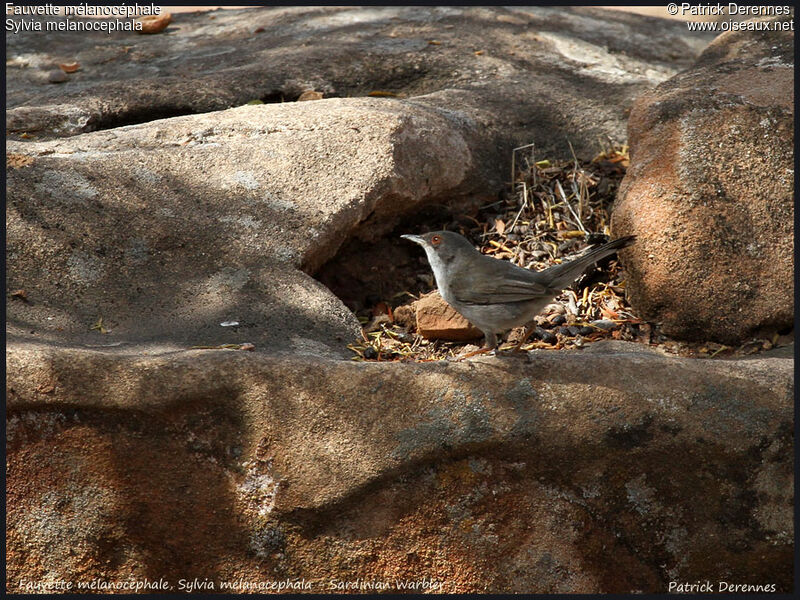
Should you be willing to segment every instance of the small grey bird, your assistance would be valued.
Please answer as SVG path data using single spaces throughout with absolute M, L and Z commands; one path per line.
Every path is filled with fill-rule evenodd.
M 593 248 L 577 259 L 556 265 L 539 272 L 526 269 L 506 261 L 493 258 L 479 252 L 467 239 L 455 232 L 437 231 L 418 235 L 402 235 L 401 237 L 421 245 L 425 251 L 441 295 L 448 304 L 484 333 L 485 347 L 464 357 L 494 350 L 497 346 L 497 333 L 528 323 L 565 288 L 570 285 L 592 264 L 635 242 L 635 236 L 626 236 Z M 536 327 L 527 329 L 518 349 Z

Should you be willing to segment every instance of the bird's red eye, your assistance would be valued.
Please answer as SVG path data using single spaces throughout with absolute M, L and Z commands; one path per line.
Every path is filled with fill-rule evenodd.
M 431 239 L 431 244 L 434 245 L 439 245 L 441 242 L 442 241 L 440 236 L 438 235 L 434 235 Z

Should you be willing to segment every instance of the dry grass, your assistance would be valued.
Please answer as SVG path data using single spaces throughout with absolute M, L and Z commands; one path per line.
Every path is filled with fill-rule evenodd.
M 462 216 L 459 232 L 472 241 L 482 252 L 537 271 L 577 257 L 589 246 L 609 240 L 610 209 L 629 162 L 628 147 L 608 143 L 592 161 L 565 160 L 557 161 L 535 157 L 533 145 L 515 149 L 512 160 L 513 186 L 502 199 L 481 208 L 476 217 Z M 626 300 L 624 274 L 615 256 L 602 261 L 562 294 L 536 319 L 539 330 L 522 350 L 576 348 L 603 339 L 628 340 L 658 346 L 664 351 L 685 356 L 709 356 L 751 353 L 774 346 L 778 340 L 753 340 L 735 349 L 711 342 L 696 344 L 677 342 L 660 335 L 655 327 L 637 317 Z M 451 359 L 476 347 L 464 343 L 425 339 L 416 333 L 408 318 L 395 318 L 403 312 L 406 317 L 412 312 L 413 294 L 405 293 L 412 301 L 393 310 L 383 301 L 373 311 L 371 318 L 362 317 L 362 342 L 348 346 L 355 354 L 352 360 L 407 361 L 430 361 Z M 524 330 L 520 327 L 510 332 L 502 350 L 512 347 Z M 431 223 L 433 229 L 443 229 Z

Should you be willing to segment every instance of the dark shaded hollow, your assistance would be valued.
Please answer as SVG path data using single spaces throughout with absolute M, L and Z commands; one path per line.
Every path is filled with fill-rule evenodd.
M 400 221 L 390 233 L 375 241 L 365 241 L 356 234 L 343 244 L 337 254 L 312 275 L 330 290 L 357 316 L 371 316 L 372 309 L 382 301 L 393 309 L 410 302 L 416 297 L 431 291 L 436 287 L 433 275 L 424 252 L 419 246 L 401 238 L 402 234 L 444 230 L 457 231 L 465 234 L 474 244 L 479 245 L 481 240 L 472 238 L 469 231 L 482 216 L 480 209 L 463 213 L 458 208 L 441 204 L 433 204 Z M 599 262 L 597 266 L 602 268 L 591 268 L 571 286 L 578 291 L 606 277 L 603 270 L 617 255 L 612 255 Z M 608 241 L 603 239 L 592 243 Z
M 458 231 L 460 226 L 474 225 L 469 216 L 461 212 L 458 208 L 440 204 L 432 204 L 399 221 L 390 233 L 374 241 L 366 241 L 355 235 L 341 247 L 337 254 L 314 273 L 314 277 L 334 293 L 355 315 L 365 315 L 381 301 L 393 308 L 411 301 L 412 297 L 429 292 L 435 288 L 435 282 L 423 250 L 415 244 L 400 238 L 402 234 L 423 232 L 444 229 Z

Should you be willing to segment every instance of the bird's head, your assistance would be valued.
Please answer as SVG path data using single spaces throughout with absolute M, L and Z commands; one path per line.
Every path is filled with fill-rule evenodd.
M 457 233 L 448 231 L 435 231 L 417 235 L 406 234 L 400 237 L 416 243 L 424 248 L 432 267 L 435 262 L 450 263 L 456 258 L 460 256 L 468 256 L 473 253 L 479 253 L 467 239 Z

